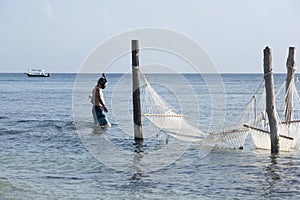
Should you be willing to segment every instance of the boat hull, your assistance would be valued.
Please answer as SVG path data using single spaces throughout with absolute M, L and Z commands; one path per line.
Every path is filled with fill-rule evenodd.
M 49 73 L 38 75 L 40 74 L 30 74 L 26 73 L 28 77 L 50 77 L 50 74 Z

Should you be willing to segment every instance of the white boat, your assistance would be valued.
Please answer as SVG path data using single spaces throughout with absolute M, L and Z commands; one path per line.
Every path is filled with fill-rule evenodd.
M 26 73 L 28 77 L 50 77 L 50 73 L 45 73 L 43 69 L 30 69 L 30 71 L 29 69 L 27 73 Z

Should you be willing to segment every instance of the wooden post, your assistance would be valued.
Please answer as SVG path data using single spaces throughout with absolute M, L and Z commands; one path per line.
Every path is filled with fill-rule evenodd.
M 270 130 L 271 149 L 271 153 L 278 153 L 279 151 L 279 145 L 278 126 L 278 122 L 276 116 L 275 100 L 274 89 L 274 84 L 272 66 L 272 60 L 271 49 L 268 47 L 266 47 L 263 52 L 264 52 L 264 58 L 263 62 L 264 68 L 264 77 L 265 81 L 266 97 L 266 111 L 268 115 Z
M 139 143 L 143 141 L 142 127 L 141 117 L 141 113 L 140 94 L 140 78 L 139 59 L 139 41 L 137 40 L 133 40 L 131 41 L 132 53 L 132 80 L 133 86 L 132 84 L 133 98 L 133 109 L 134 129 L 134 138 L 137 143 Z
M 291 120 L 292 122 L 293 114 L 293 92 L 290 87 L 294 84 L 294 77 L 296 69 L 295 56 L 295 47 L 289 47 L 289 52 L 286 64 L 287 69 L 286 86 L 286 94 L 285 101 L 286 105 L 285 112 L 285 122 L 289 125 Z

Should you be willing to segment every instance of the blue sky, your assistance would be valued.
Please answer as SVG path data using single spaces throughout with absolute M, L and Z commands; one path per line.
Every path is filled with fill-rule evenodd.
M 207 52 L 216 65 L 218 70 L 223 73 L 262 73 L 262 51 L 265 46 L 271 46 L 273 53 L 273 64 L 275 72 L 285 72 L 285 64 L 289 45 L 300 49 L 300 1 L 296 0 L 192 0 L 185 1 L 173 0 L 156 0 L 148 1 L 138 0 L 117 1 L 87 0 L 0 0 L 0 72 L 24 72 L 31 68 L 42 68 L 50 72 L 78 72 L 81 65 L 93 49 L 106 40 L 117 34 L 134 29 L 145 27 L 155 27 L 177 31 L 189 37 L 201 45 Z M 127 71 L 123 66 L 113 68 L 114 73 Z M 130 58 L 127 63 L 130 65 Z

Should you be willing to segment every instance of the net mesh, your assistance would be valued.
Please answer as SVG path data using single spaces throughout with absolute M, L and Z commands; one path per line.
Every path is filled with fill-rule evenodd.
M 197 127 L 191 125 L 184 115 L 176 113 L 152 87 L 144 75 L 143 76 L 144 84 L 142 88 L 142 109 L 143 115 L 157 127 L 165 133 L 172 137 L 185 142 L 201 142 L 206 145 L 222 148 L 243 148 L 248 134 L 250 133 L 253 142 L 256 148 L 265 149 L 271 149 L 269 124 L 265 106 L 266 96 L 264 85 L 264 81 L 262 81 L 254 95 L 237 118 L 231 121 L 233 122 L 227 126 L 228 129 L 208 133 L 203 131 Z M 293 80 L 289 86 L 287 87 L 285 83 L 282 84 L 275 96 L 277 105 L 280 105 L 278 110 L 275 111 L 278 123 L 279 140 L 280 150 L 284 151 L 288 151 L 292 148 L 296 149 L 300 149 L 300 139 L 299 135 L 300 127 L 300 98 L 294 83 Z M 288 118 L 286 117 L 287 113 L 290 113 Z M 285 93 L 284 88 L 287 88 L 286 92 Z M 289 100 L 291 103 L 287 103 Z
M 281 151 L 290 151 L 290 149 L 299 149 L 299 124 L 300 110 L 300 99 L 294 83 L 292 80 L 285 93 L 284 88 L 286 88 L 286 83 L 284 82 L 279 89 L 275 96 L 276 100 L 276 104 L 280 106 L 276 112 L 279 139 L 279 147 Z M 250 126 L 250 131 L 252 140 L 256 148 L 265 149 L 271 149 L 270 134 L 269 123 L 266 111 L 265 103 L 266 101 L 266 94 L 263 86 L 263 88 L 260 97 L 259 101 L 257 102 L 252 99 L 250 103 L 254 105 L 250 107 L 244 112 L 247 113 L 248 111 L 248 116 L 253 116 L 246 124 Z M 287 103 L 289 101 L 292 103 Z M 289 115 L 287 118 L 287 113 Z
M 240 129 L 226 130 L 215 132 L 207 133 L 189 123 L 184 115 L 176 113 L 163 99 L 162 97 L 158 95 L 151 85 L 143 75 L 145 84 L 142 88 L 142 96 L 143 94 L 142 103 L 142 115 L 152 122 L 158 128 L 170 136 L 185 142 L 198 142 L 202 141 L 202 145 L 204 143 L 209 146 L 216 146 L 222 148 L 243 148 L 245 140 L 248 133 L 248 130 L 244 128 Z

